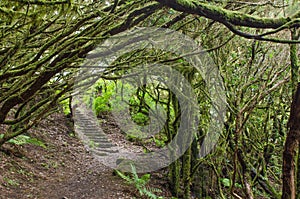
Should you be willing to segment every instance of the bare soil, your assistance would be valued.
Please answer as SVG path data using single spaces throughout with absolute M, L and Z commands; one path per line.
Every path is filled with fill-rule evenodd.
M 103 165 L 93 157 L 91 153 L 86 149 L 81 141 L 73 134 L 70 122 L 65 116 L 59 114 L 55 114 L 42 121 L 40 125 L 29 131 L 29 136 L 38 138 L 46 144 L 46 148 L 29 144 L 18 146 L 20 145 L 5 144 L 2 151 L 0 151 L 0 199 L 21 199 L 26 198 L 49 199 L 117 199 L 141 198 L 133 186 L 126 184 L 123 179 L 113 174 L 113 170 Z M 152 173 L 149 185 L 162 190 L 161 195 L 167 198 L 171 197 L 163 171 L 160 172 Z

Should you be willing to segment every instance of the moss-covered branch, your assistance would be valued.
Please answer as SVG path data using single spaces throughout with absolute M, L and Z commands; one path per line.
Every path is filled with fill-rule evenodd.
M 70 4 L 71 2 L 71 0 L 57 0 L 53 1 L 39 0 L 11 0 L 15 2 L 30 4 L 35 5 L 53 5 L 66 4 Z
M 191 14 L 194 14 L 205 17 L 224 24 L 226 22 L 238 26 L 242 26 L 254 28 L 259 28 L 264 29 L 271 28 L 275 29 L 280 27 L 292 20 L 300 17 L 300 11 L 299 11 L 291 17 L 271 18 L 267 18 L 254 16 L 236 11 L 227 10 L 222 8 L 215 5 L 211 5 L 207 3 L 202 3 L 198 1 L 192 0 L 156 0 L 166 6 L 171 8 L 175 10 Z M 295 21 L 290 27 L 299 27 L 300 23 L 299 21 Z

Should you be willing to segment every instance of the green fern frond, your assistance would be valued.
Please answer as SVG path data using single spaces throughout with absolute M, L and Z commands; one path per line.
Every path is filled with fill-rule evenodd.
M 134 181 L 128 176 L 124 174 L 120 171 L 119 170 L 115 170 L 116 174 L 121 178 L 125 180 L 127 183 L 132 184 Z
M 162 199 L 162 197 L 158 197 L 155 193 L 159 193 L 163 192 L 159 189 L 157 188 L 150 188 L 146 187 L 146 186 L 150 179 L 151 175 L 149 174 L 144 174 L 140 179 L 137 173 L 136 168 L 133 164 L 130 164 L 131 168 L 131 175 L 126 175 L 120 171 L 119 170 L 115 170 L 116 174 L 123 179 L 128 183 L 132 185 L 136 188 L 140 195 L 141 196 L 146 196 L 151 199 Z

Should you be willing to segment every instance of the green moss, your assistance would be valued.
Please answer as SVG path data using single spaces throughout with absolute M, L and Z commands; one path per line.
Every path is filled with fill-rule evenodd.
M 221 7 L 214 5 L 188 0 L 179 0 L 177 5 L 169 4 L 169 6 L 176 10 L 183 11 L 192 14 L 197 14 L 222 23 L 226 22 L 234 25 L 251 27 L 254 28 L 277 28 L 281 26 L 290 21 L 290 18 L 286 17 L 276 18 L 267 18 L 246 14 L 236 11 L 227 10 Z

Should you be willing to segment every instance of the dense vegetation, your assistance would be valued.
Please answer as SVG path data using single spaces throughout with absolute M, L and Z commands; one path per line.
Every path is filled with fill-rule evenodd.
M 121 100 L 127 99 L 131 118 L 137 126 L 127 134 L 129 140 L 138 139 L 142 142 L 153 142 L 159 147 L 166 146 L 175 137 L 180 126 L 181 116 L 195 108 L 195 104 L 184 106 L 189 103 L 189 98 L 182 103 L 170 88 L 170 84 L 157 80 L 150 84 L 137 82 L 140 86 L 133 88 L 130 83 L 138 81 L 129 75 L 142 71 L 138 68 L 140 64 L 162 63 L 179 72 L 189 83 L 197 100 L 196 114 L 198 118 L 197 132 L 192 144 L 188 147 L 183 156 L 168 166 L 168 176 L 174 198 L 190 198 L 194 195 L 199 198 L 273 198 L 294 199 L 300 197 L 300 171 L 299 146 L 300 138 L 299 105 L 300 89 L 296 92 L 299 79 L 300 8 L 296 1 L 196 1 L 192 0 L 164 1 L 141 1 L 37 0 L 5 0 L 0 2 L 0 124 L 5 126 L 6 131 L 0 133 L 0 146 L 16 137 L 24 134 L 46 116 L 63 108 L 72 114 L 72 91 L 79 88 L 91 93 L 83 100 L 99 116 L 105 112 L 123 113 L 123 105 L 118 105 Z M 225 91 L 226 111 L 219 139 L 212 152 L 203 157 L 199 156 L 201 145 L 211 126 L 213 101 L 209 93 L 211 87 L 201 73 L 180 55 L 173 52 L 164 52 L 160 49 L 146 48 L 134 49 L 119 57 L 99 73 L 91 73 L 92 68 L 80 69 L 88 54 L 102 42 L 112 37 L 137 26 L 142 27 L 157 27 L 175 30 L 190 37 L 209 54 L 220 73 Z M 159 114 L 154 111 L 158 105 L 164 110 L 166 119 L 158 133 L 150 138 L 144 138 L 141 134 L 144 126 L 150 123 L 149 114 Z M 183 80 L 171 81 L 184 94 Z M 86 81 L 87 75 L 91 75 L 90 81 Z M 133 89 L 134 93 L 122 92 Z

